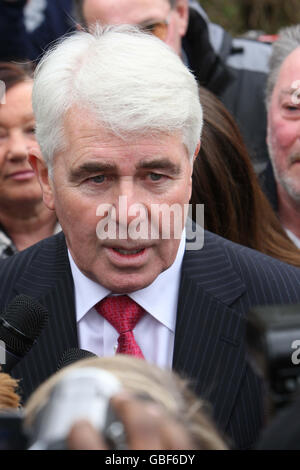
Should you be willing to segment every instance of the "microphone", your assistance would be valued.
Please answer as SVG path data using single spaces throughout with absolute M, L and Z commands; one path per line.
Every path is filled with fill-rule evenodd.
M 64 352 L 58 364 L 57 369 L 58 370 L 62 369 L 62 368 L 72 364 L 77 361 L 83 359 L 91 357 L 97 357 L 95 354 L 89 351 L 77 348 L 70 348 Z
M 2 371 L 8 373 L 12 370 L 19 361 L 28 353 L 48 321 L 48 312 L 39 302 L 32 298 L 25 295 L 18 295 L 8 306 L 4 312 L 0 317 L 0 362 L 2 366 Z

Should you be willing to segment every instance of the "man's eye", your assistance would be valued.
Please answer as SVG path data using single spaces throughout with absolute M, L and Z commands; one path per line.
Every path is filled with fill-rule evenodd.
M 154 24 L 149 24 L 142 27 L 140 28 L 145 32 L 152 33 L 156 26 L 156 23 L 152 23 Z
M 26 129 L 26 132 L 31 134 L 35 134 L 35 127 L 33 126 L 29 127 Z
M 293 104 L 288 103 L 283 105 L 284 110 L 288 111 L 292 111 L 293 112 L 299 110 L 299 106 L 298 106 L 294 104 Z
M 151 180 L 154 181 L 160 181 L 163 177 L 163 175 L 158 173 L 150 173 L 149 175 Z
M 99 175 L 95 176 L 89 179 L 93 182 L 98 183 L 103 183 L 105 180 L 105 176 L 103 175 Z

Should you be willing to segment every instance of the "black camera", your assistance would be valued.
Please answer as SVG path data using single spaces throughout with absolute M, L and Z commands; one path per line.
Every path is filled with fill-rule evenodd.
M 249 312 L 247 330 L 247 342 L 249 354 L 249 360 L 253 364 L 255 369 L 267 380 L 271 405 L 274 411 L 292 402 L 296 397 L 300 398 L 300 304 L 292 305 L 275 305 L 259 307 L 254 308 Z

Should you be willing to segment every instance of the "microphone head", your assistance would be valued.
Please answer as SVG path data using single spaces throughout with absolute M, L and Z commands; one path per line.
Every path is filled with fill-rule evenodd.
M 44 306 L 43 306 L 35 299 L 22 294 L 14 298 L 0 317 L 0 338 L 5 344 L 6 348 L 22 358 L 31 348 L 34 342 L 45 326 L 48 320 L 48 313 Z
M 58 364 L 57 369 L 58 370 L 59 370 L 79 360 L 91 357 L 97 357 L 97 356 L 89 351 L 77 348 L 70 348 L 64 352 Z

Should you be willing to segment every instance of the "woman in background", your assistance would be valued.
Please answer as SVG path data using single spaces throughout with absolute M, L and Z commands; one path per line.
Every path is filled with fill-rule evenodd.
M 10 63 L 0 63 L 0 81 L 2 93 L 5 86 L 5 93 L 0 99 L 0 230 L 0 259 L 10 256 L 17 252 L 26 248 L 60 230 L 56 217 L 55 212 L 51 211 L 44 205 L 40 186 L 28 160 L 28 151 L 30 147 L 37 146 L 35 135 L 35 123 L 31 101 L 33 81 L 29 66 L 25 67 Z
M 193 216 L 195 220 L 195 204 L 204 204 L 204 221 L 206 229 L 232 241 L 259 251 L 292 265 L 300 267 L 300 252 L 285 233 L 270 204 L 261 189 L 241 135 L 236 123 L 230 114 L 219 100 L 209 91 L 200 87 L 200 99 L 203 107 L 204 121 L 200 150 L 194 164 L 192 197 L 190 202 L 193 207 Z

